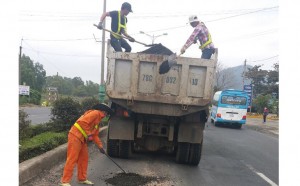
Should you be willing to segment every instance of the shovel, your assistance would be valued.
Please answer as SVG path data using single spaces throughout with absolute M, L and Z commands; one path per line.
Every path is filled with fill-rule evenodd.
M 122 38 L 129 39 L 128 37 L 121 35 L 110 30 L 103 28 L 102 30 L 109 32 L 118 36 Z M 137 41 L 135 40 L 134 42 L 141 44 L 147 47 L 151 47 L 157 45 L 155 44 L 146 44 L 139 41 Z M 99 27 L 95 24 L 93 24 L 94 26 L 98 28 Z
M 172 66 L 177 64 L 176 58 L 182 55 L 182 53 L 181 53 L 177 56 L 175 52 L 174 54 L 170 55 L 167 60 L 163 61 L 159 68 L 159 74 L 164 74 L 168 72 L 171 68 Z

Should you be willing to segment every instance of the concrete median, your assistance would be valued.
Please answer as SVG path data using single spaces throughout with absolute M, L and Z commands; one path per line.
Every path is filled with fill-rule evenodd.
M 41 155 L 25 161 L 19 164 L 19 185 L 21 185 L 34 178 L 39 175 L 42 171 L 47 170 L 48 170 L 59 163 L 60 162 L 65 161 L 66 157 L 67 149 L 67 143 L 62 145 L 61 145 L 56 148 Z M 104 131 L 107 127 L 107 126 L 100 128 L 100 132 Z

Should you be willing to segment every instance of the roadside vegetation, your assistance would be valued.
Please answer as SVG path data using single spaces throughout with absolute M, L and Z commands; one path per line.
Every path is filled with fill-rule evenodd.
M 28 115 L 23 110 L 19 110 L 19 162 L 21 162 L 29 159 L 44 153 L 57 147 L 67 142 L 68 131 L 78 118 L 88 109 L 89 109 L 99 101 L 93 97 L 83 99 L 81 103 L 69 97 L 59 99 L 53 103 L 53 107 L 51 109 L 52 118 L 49 122 L 37 125 L 31 125 L 31 121 L 28 119 Z M 106 125 L 107 123 L 103 121 L 102 125 Z

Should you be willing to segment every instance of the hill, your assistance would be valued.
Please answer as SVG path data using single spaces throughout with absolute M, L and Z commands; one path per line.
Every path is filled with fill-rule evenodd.
M 223 88 L 221 89 L 232 89 L 243 90 L 243 79 L 242 74 L 243 76 L 244 67 L 243 65 L 239 65 L 241 66 L 232 67 L 221 70 L 219 74 L 217 72 L 216 77 L 217 75 L 216 79 L 218 80 L 217 84 Z M 250 80 L 245 79 L 245 85 L 252 83 L 250 81 Z M 246 71 L 248 68 L 252 68 L 252 66 L 248 65 L 246 67 Z

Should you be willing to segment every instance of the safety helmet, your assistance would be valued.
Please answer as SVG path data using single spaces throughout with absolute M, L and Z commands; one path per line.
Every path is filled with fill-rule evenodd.
M 195 22 L 198 21 L 200 22 L 197 17 L 197 15 L 191 15 L 189 18 L 189 23 Z
M 124 2 L 121 7 L 121 10 L 126 9 L 130 12 L 132 12 L 131 4 L 127 2 Z
M 114 112 L 107 104 L 103 103 L 99 103 L 101 104 L 97 104 L 92 107 L 93 110 L 98 110 L 107 112 L 109 115 L 113 115 Z

